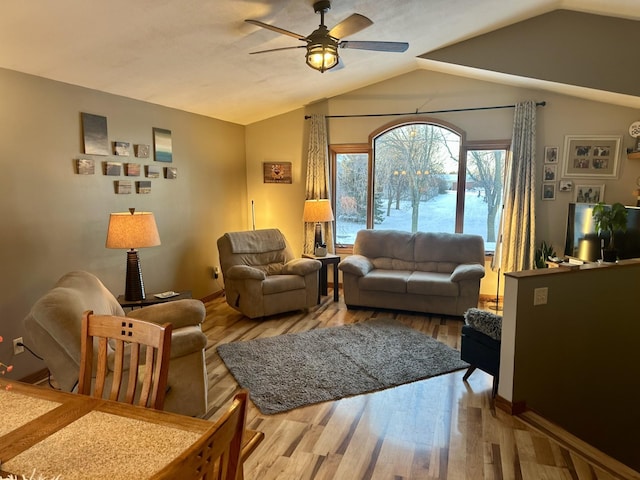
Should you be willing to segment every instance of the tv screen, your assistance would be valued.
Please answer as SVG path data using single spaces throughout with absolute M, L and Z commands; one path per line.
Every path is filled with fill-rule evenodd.
M 570 203 L 568 211 L 566 232 L 565 255 L 589 262 L 594 262 L 601 258 L 601 240 L 596 233 L 594 221 L 592 215 L 594 204 Z M 627 232 L 616 232 L 614 239 L 619 259 L 640 258 L 640 207 L 627 207 Z M 603 232 L 601 236 L 604 241 L 606 247 L 609 242 L 608 234 Z

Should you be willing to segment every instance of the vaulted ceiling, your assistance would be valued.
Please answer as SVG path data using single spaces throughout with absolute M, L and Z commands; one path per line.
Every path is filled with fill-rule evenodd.
M 297 39 L 243 22 L 250 18 L 306 36 L 317 28 L 321 18 L 313 11 L 313 0 L 89 0 L 81 2 L 74 0 L 9 0 L 4 2 L 0 19 L 0 67 L 175 108 L 241 124 L 248 124 L 416 69 L 430 69 L 506 83 L 558 91 L 640 108 L 638 61 L 626 30 L 639 31 L 640 11 L 637 0 L 391 0 L 335 0 L 324 21 L 329 28 L 356 12 L 369 17 L 375 24 L 351 36 L 347 40 L 407 41 L 410 46 L 404 54 L 339 49 L 344 68 L 319 73 L 305 65 L 304 48 L 249 56 L 252 51 L 300 45 Z M 559 9 L 590 14 L 562 18 L 569 12 L 544 15 Z M 568 68 L 565 58 L 575 61 L 584 70 Z

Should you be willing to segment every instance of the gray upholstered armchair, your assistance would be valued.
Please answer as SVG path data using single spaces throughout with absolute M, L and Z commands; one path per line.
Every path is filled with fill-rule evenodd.
M 318 272 L 321 267 L 321 261 L 304 258 L 295 258 L 283 234 L 277 229 L 259 230 L 227 233 L 217 240 L 221 267 L 224 278 L 226 300 L 230 306 L 252 319 L 284 312 L 308 308 L 317 304 L 318 294 Z
M 63 390 L 73 391 L 78 380 L 81 352 L 81 324 L 83 312 L 91 309 L 97 314 L 125 316 L 124 312 L 116 299 L 97 277 L 88 272 L 76 271 L 64 275 L 53 288 L 36 302 L 24 321 L 29 346 L 42 357 L 54 379 Z M 168 381 L 168 391 L 165 398 L 164 410 L 191 416 L 201 416 L 207 412 L 207 376 L 204 352 L 207 340 L 200 327 L 206 312 L 200 300 L 186 299 L 154 305 L 131 311 L 126 316 L 162 324 L 169 321 L 173 326 Z

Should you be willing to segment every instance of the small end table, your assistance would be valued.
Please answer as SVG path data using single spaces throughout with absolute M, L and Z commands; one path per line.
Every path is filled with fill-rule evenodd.
M 322 268 L 320 269 L 318 299 L 318 303 L 320 303 L 320 295 L 328 295 L 328 274 L 327 276 L 328 265 L 333 264 L 333 277 L 334 287 L 333 291 L 334 295 L 334 300 L 336 303 L 339 299 L 338 265 L 340 261 L 340 257 L 338 255 L 330 254 L 321 257 L 310 254 L 303 254 L 303 258 L 309 258 L 317 260 L 322 263 Z
M 120 304 L 122 308 L 141 308 L 141 307 L 153 305 L 161 303 L 165 303 L 182 299 L 192 299 L 192 291 L 183 291 L 181 292 L 175 292 L 179 294 L 177 295 L 166 298 L 159 298 L 155 297 L 155 294 L 147 294 L 144 300 L 133 301 L 125 300 L 124 295 L 119 295 L 117 298 L 118 303 Z

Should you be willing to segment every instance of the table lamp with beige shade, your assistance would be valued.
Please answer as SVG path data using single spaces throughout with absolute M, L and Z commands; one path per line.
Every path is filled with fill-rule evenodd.
M 106 242 L 106 247 L 116 249 L 127 249 L 127 267 L 125 291 L 125 301 L 137 301 L 145 299 L 145 291 L 137 248 L 142 248 L 156 246 L 161 244 L 154 216 L 152 212 L 135 212 L 135 208 L 130 208 L 129 212 L 111 213 L 109 223 Z

